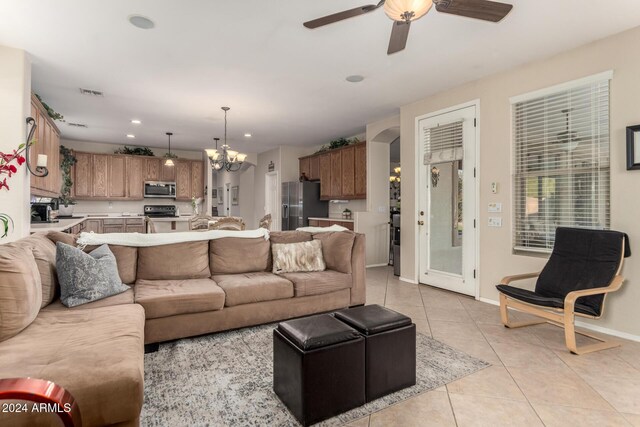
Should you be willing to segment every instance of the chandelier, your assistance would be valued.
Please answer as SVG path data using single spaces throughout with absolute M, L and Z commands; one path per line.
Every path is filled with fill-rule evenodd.
M 219 151 L 218 146 L 218 142 L 220 138 L 213 138 L 216 142 L 216 149 L 207 149 L 206 152 L 209 158 L 211 166 L 216 172 L 223 169 L 230 172 L 238 171 L 241 167 L 247 155 L 230 149 L 230 147 L 227 143 L 227 112 L 231 109 L 228 107 L 220 107 L 224 112 L 225 117 L 224 136 L 224 143 Z

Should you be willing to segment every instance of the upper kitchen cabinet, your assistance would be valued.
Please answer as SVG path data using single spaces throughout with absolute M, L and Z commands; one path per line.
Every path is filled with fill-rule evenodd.
M 191 187 L 192 196 L 196 198 L 204 198 L 204 163 L 201 161 L 191 161 Z
M 161 181 L 176 182 L 176 199 L 185 201 L 195 197 L 204 197 L 204 163 L 200 161 L 183 159 L 176 159 L 173 166 L 164 166 L 164 159 L 158 158 L 126 155 L 74 152 L 77 162 L 73 169 L 74 185 L 73 189 L 75 198 L 82 200 L 142 200 L 144 196 L 144 181 Z
M 37 165 L 38 155 L 47 155 L 47 167 L 49 172 L 46 177 L 38 177 L 32 176 L 30 182 L 32 196 L 33 195 L 45 197 L 58 197 L 60 192 L 61 182 L 60 159 L 59 148 L 60 150 L 60 133 L 54 122 L 48 115 L 45 109 L 39 100 L 32 93 L 31 100 L 31 117 L 33 117 L 37 126 L 36 132 L 34 133 L 35 143 L 31 146 L 30 151 L 31 166 L 34 171 Z
M 354 165 L 355 199 L 367 199 L 367 156 L 366 143 L 362 144 L 358 144 L 354 146 L 355 156 L 354 161 Z
M 145 165 L 144 168 L 144 181 L 162 181 L 163 164 L 162 159 L 158 158 L 150 157 L 146 157 L 144 160 Z
M 366 141 L 341 148 L 327 151 L 299 159 L 300 169 L 300 175 L 304 174 L 310 180 L 314 181 L 319 180 L 320 184 L 321 200 L 341 199 L 345 200 L 366 199 L 367 195 L 366 184 Z
M 190 200 L 192 196 L 191 191 L 191 162 L 187 160 L 177 160 L 174 167 L 176 170 L 176 200 Z
M 144 158 L 137 156 L 126 156 L 127 186 L 127 198 L 133 200 L 142 200 L 144 197 L 144 185 L 146 169 L 145 170 L 146 163 Z

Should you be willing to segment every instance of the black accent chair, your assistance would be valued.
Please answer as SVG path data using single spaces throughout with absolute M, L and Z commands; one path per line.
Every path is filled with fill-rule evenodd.
M 575 327 L 575 316 L 597 319 L 603 315 L 606 295 L 621 288 L 624 278 L 620 275 L 624 258 L 631 255 L 628 236 L 623 232 L 558 227 L 556 231 L 556 236 L 553 251 L 542 272 L 508 276 L 503 278 L 497 288 L 500 293 L 500 306 L 502 323 L 509 328 L 515 328 L 548 322 L 564 327 L 566 346 L 573 354 L 583 354 L 619 346 L 619 342 L 605 341 L 598 337 L 577 331 Z M 545 319 L 523 322 L 510 322 L 508 308 L 512 308 L 541 317 Z M 511 286 L 512 281 L 537 278 L 535 292 Z M 576 333 L 595 339 L 601 342 L 578 348 L 576 342 Z

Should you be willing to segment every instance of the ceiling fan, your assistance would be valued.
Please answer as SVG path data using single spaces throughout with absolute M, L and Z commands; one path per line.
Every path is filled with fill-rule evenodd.
M 367 5 L 322 17 L 303 23 L 305 27 L 312 29 L 353 17 L 365 14 L 384 6 L 384 10 L 388 17 L 394 21 L 387 53 L 392 54 L 405 49 L 411 22 L 420 18 L 428 12 L 434 4 L 438 12 L 445 13 L 499 23 L 511 10 L 513 5 L 486 0 L 380 0 L 378 4 Z

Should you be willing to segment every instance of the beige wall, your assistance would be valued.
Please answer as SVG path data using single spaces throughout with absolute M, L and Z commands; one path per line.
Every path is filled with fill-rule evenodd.
M 415 123 L 416 117 L 477 99 L 480 100 L 479 119 L 480 133 L 479 152 L 480 206 L 479 230 L 480 244 L 480 260 L 478 268 L 481 298 L 497 300 L 498 296 L 495 286 L 501 277 L 509 274 L 540 270 L 546 259 L 511 254 L 511 132 L 510 97 L 613 69 L 614 75 L 611 85 L 611 228 L 628 232 L 635 257 L 627 260 L 623 272 L 627 280 L 623 289 L 609 297 L 607 311 L 598 326 L 640 337 L 640 311 L 636 310 L 640 297 L 640 233 L 637 219 L 640 215 L 640 199 L 636 196 L 640 178 L 640 172 L 625 170 L 625 127 L 640 124 L 640 57 L 634 54 L 640 39 L 640 27 L 561 54 L 443 92 L 401 108 L 401 157 L 403 180 L 402 217 L 402 277 L 412 281 L 417 280 L 416 250 L 416 210 L 415 181 L 407 178 L 416 176 L 416 160 Z M 488 228 L 488 202 L 503 202 L 503 228 Z M 495 196 L 490 190 L 490 182 L 499 182 L 500 190 Z
M 25 119 L 30 115 L 31 67 L 27 54 L 22 50 L 14 49 L 0 46 L 0 151 L 10 153 L 26 140 L 26 126 Z M 30 224 L 30 176 L 25 166 L 19 168 L 19 172 L 6 180 L 11 189 L 7 191 L 5 187 L 0 192 L 0 212 L 11 216 L 14 222 L 14 228 L 7 237 L 2 239 L 0 243 L 7 243 L 28 235 Z M 1 179 L 8 178 L 4 174 Z

